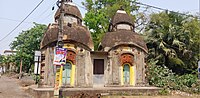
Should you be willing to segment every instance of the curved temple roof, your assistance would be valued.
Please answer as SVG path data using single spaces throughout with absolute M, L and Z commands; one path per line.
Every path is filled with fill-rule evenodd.
M 132 32 L 134 31 L 124 30 L 118 30 L 115 32 L 110 32 L 106 33 L 101 42 L 102 47 L 108 47 L 112 48 L 112 47 L 122 44 L 131 44 L 140 48 L 146 52 L 148 51 L 146 45 L 146 44 L 142 38 L 139 34 Z
M 64 24 L 63 29 L 63 41 L 68 41 L 77 42 L 82 44 L 86 46 L 90 49 L 93 50 L 94 46 L 93 45 L 92 38 L 90 33 L 87 29 L 87 28 L 81 25 L 82 17 L 80 12 L 76 5 L 71 2 L 73 1 L 68 0 L 64 2 L 63 6 L 60 6 L 62 7 L 58 9 L 55 15 L 55 20 L 58 19 L 59 19 L 61 12 L 60 10 L 63 8 L 64 14 L 67 15 L 71 15 L 73 17 L 79 19 L 77 20 L 81 20 L 79 24 L 74 23 L 70 23 Z M 47 29 L 47 30 L 44 34 L 43 38 L 40 44 L 40 47 L 41 49 L 45 47 L 46 46 L 51 45 L 49 44 L 57 42 L 58 38 L 59 27 L 57 23 L 53 23 L 55 24 L 50 24 Z
M 80 11 L 76 5 L 71 2 L 67 2 L 63 5 L 65 6 L 62 6 L 64 10 L 63 12 L 66 14 L 74 16 L 82 20 L 82 16 L 80 12 Z M 55 14 L 54 18 L 57 19 L 58 19 L 61 13 L 60 14 L 60 9 L 58 9 Z
M 76 25 L 71 27 L 67 26 L 64 26 L 63 35 L 68 37 L 67 38 L 62 40 L 65 41 L 74 41 L 80 43 L 81 43 L 87 46 L 88 48 L 93 49 L 93 44 L 92 39 L 90 35 L 90 33 L 85 27 L 81 26 L 76 26 Z M 53 25 L 49 25 L 48 29 L 45 33 L 43 38 L 41 42 L 41 49 L 46 46 L 50 44 L 50 43 L 57 42 L 58 36 L 58 24 L 51 24 Z
M 115 29 L 111 29 L 111 32 L 107 32 L 104 36 L 101 42 L 101 45 L 103 48 L 108 47 L 111 49 L 112 47 L 116 47 L 115 46 L 124 44 L 137 46 L 138 47 L 140 48 L 147 53 L 148 51 L 146 44 L 141 36 L 133 31 L 132 29 L 128 30 L 129 29 L 118 29 L 115 27 L 119 24 L 127 24 L 132 27 L 134 27 L 134 24 L 132 19 L 131 16 L 130 16 L 123 10 L 118 10 L 114 16 L 113 17 L 111 21 L 112 26 L 116 28 Z
M 118 10 L 113 17 L 111 21 L 111 24 L 114 26 L 121 23 L 126 23 L 133 26 L 134 24 L 132 18 L 123 10 Z

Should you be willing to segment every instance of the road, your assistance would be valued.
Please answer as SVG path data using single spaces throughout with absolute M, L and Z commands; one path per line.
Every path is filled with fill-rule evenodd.
M 18 85 L 19 80 L 17 79 L 11 78 L 4 76 L 3 75 L 0 79 L 0 98 L 32 98 L 30 95 L 25 92 L 26 91 L 22 89 L 24 88 L 20 87 L 19 83 Z

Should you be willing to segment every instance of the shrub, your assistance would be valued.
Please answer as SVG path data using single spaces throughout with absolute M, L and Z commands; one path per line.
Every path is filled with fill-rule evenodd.
M 175 90 L 179 90 L 190 93 L 200 93 L 200 83 L 198 83 L 198 79 L 196 74 L 186 74 L 179 76 L 172 72 L 172 70 L 171 70 L 165 66 L 156 65 L 157 61 L 150 60 L 148 64 L 147 71 L 147 78 L 149 82 L 150 85 L 155 85 L 153 86 L 161 87 L 165 89 Z
M 35 82 L 35 84 L 38 84 L 40 80 L 40 75 L 33 75 L 33 79 Z

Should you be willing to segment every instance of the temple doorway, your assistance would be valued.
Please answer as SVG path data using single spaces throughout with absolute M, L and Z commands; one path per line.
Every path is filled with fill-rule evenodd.
M 70 62 L 66 62 L 66 63 L 63 67 L 62 81 L 62 83 L 65 87 L 65 85 L 70 85 L 71 77 L 72 64 Z
M 129 85 L 130 83 L 130 65 L 128 64 L 124 64 L 123 67 L 123 79 L 124 85 Z

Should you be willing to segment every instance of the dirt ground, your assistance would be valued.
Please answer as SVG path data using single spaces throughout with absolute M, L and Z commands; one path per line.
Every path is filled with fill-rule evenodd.
M 7 76 L 1 76 L 0 81 L 0 98 L 32 98 L 27 92 L 26 94 L 24 87 L 21 87 L 19 84 L 20 81 L 18 79 L 6 77 Z

